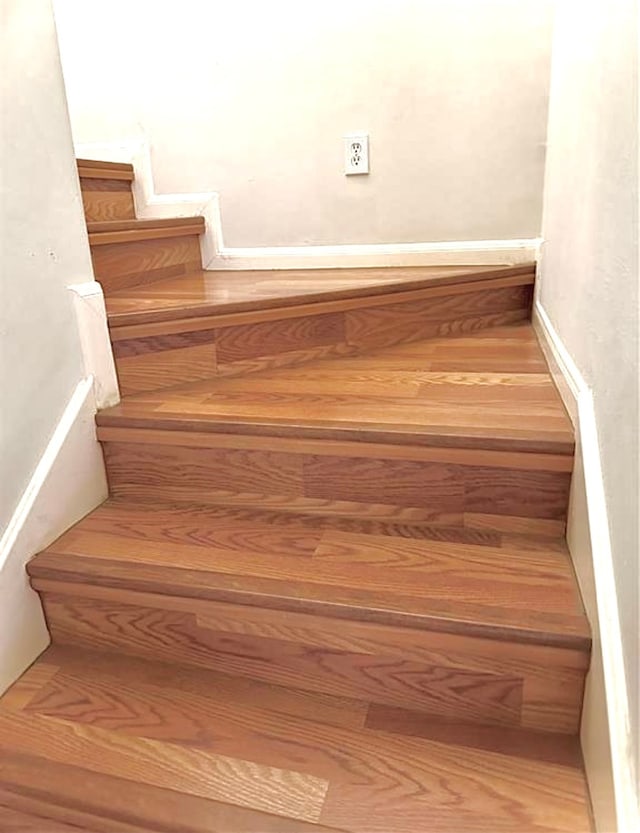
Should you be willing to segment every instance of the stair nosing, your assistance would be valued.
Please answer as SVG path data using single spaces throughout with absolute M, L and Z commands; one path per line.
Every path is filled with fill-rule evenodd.
M 174 236 L 199 235 L 205 231 L 205 222 L 203 217 L 199 216 L 190 217 L 151 219 L 140 219 L 105 221 L 91 221 L 87 223 L 89 242 L 91 246 L 107 245 L 122 242 L 132 242 L 140 240 L 169 238 Z
M 187 327 L 190 320 L 206 317 L 265 310 L 288 309 L 295 307 L 354 299 L 397 295 L 405 292 L 485 281 L 489 283 L 508 277 L 523 277 L 522 285 L 532 284 L 535 279 L 535 264 L 523 264 L 515 266 L 497 266 L 494 271 L 485 273 L 472 271 L 474 267 L 469 267 L 469 273 L 454 276 L 426 277 L 390 284 L 371 284 L 361 287 L 262 299 L 251 299 L 225 304 L 219 302 L 207 303 L 189 303 L 169 309 L 149 310 L 119 313 L 107 312 L 109 326 L 114 329 L 139 324 L 162 323 L 184 320 Z M 214 273 L 219 270 L 208 270 Z M 117 292 L 113 297 L 118 298 Z
M 65 571 L 71 558 L 86 559 L 95 562 L 110 562 L 108 558 L 102 559 L 98 556 L 82 556 L 44 552 L 34 558 L 26 567 L 34 590 L 51 589 L 41 581 L 144 593 L 160 596 L 198 599 L 204 601 L 214 601 L 250 607 L 325 616 L 329 618 L 383 625 L 427 632 L 438 632 L 515 643 L 568 649 L 588 653 L 592 641 L 586 627 L 583 633 L 568 633 L 564 630 L 545 630 L 509 624 L 471 621 L 463 618 L 428 612 L 422 614 L 381 607 L 367 607 L 324 599 L 320 600 L 241 588 L 203 587 L 186 587 L 170 580 L 172 575 L 179 576 L 182 568 L 167 566 L 155 568 L 166 573 L 166 579 L 142 579 L 129 576 L 123 578 L 91 573 L 85 577 L 70 567 Z M 66 560 L 66 565 L 42 566 L 39 562 L 51 557 Z M 218 575 L 212 571 L 187 570 L 210 578 Z M 136 563 L 128 563 L 126 568 L 135 572 Z M 170 587 L 171 593 L 162 592 Z M 576 620 L 583 618 L 576 614 Z
M 383 427 L 372 425 L 347 426 L 333 423 L 313 424 L 309 421 L 304 425 L 284 420 L 257 418 L 243 420 L 229 417 L 201 418 L 182 414 L 174 417 L 169 413 L 134 416 L 111 414 L 108 408 L 95 415 L 98 432 L 101 427 L 159 430 L 175 432 L 177 436 L 183 433 L 202 433 L 241 436 L 318 440 L 330 440 L 407 446 L 419 448 L 439 448 L 472 449 L 501 452 L 526 453 L 573 457 L 575 446 L 575 440 L 531 439 L 501 436 L 498 431 L 486 436 L 471 436 L 462 432 L 456 434 L 442 425 L 436 430 L 430 430 L 429 426 L 405 424 L 387 424 Z

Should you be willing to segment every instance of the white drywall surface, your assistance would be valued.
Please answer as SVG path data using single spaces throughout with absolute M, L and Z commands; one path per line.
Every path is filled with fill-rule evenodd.
M 638 302 L 638 7 L 634 0 L 611 0 L 607 2 L 564 0 L 559 3 L 554 45 L 543 222 L 543 241 L 538 300 L 592 395 L 600 456 L 618 610 L 629 705 L 629 766 L 638 767 L 639 722 L 638 615 L 638 505 L 639 423 Z M 594 548 L 594 560 L 602 555 Z
M 178 4 L 144 0 L 56 0 L 55 6 L 74 137 L 77 143 L 116 141 L 144 136 L 150 141 L 157 193 L 218 191 L 226 246 L 242 247 L 401 243 L 536 238 L 540 231 L 551 31 L 551 3 L 546 0 L 349 0 L 185 0 Z M 370 133 L 371 175 L 347 178 L 343 171 L 343 134 L 361 130 Z

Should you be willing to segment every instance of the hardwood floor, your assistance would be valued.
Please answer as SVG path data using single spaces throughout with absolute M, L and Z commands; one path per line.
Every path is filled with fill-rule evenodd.
M 398 833 L 493 831 L 588 831 L 586 789 L 575 739 L 535 733 L 522 755 L 523 736 L 485 729 L 479 737 L 473 728 L 457 723 L 451 739 L 442 740 L 442 720 L 436 725 L 418 715 L 392 713 L 357 702 L 261 683 L 247 684 L 225 674 L 73 649 L 51 648 L 0 701 L 0 725 L 3 741 L 3 765 L 0 776 L 0 818 L 5 828 L 22 815 L 42 819 L 42 825 L 14 829 L 64 831 L 64 826 L 100 831 L 136 830 L 243 833 L 321 833 L 387 831 Z
M 573 432 L 529 323 L 535 266 L 203 272 L 199 240 L 204 218 L 137 220 L 133 205 L 131 164 L 78 161 L 95 274 L 104 287 L 122 403 L 97 415 L 111 496 L 28 564 L 30 582 L 41 598 L 53 645 L 0 700 L 0 827 L 1 831 L 173 833 L 583 833 L 592 828 L 578 735 L 591 638 L 564 536 L 574 451 Z

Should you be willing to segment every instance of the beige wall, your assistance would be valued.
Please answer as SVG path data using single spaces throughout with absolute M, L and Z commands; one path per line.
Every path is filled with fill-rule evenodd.
M 638 37 L 637 4 L 629 0 L 592 1 L 562 0 L 559 5 L 554 48 L 543 221 L 544 242 L 539 292 L 540 301 L 558 335 L 592 393 L 605 496 L 631 718 L 630 735 L 636 767 L 640 734 L 638 687 L 638 551 L 638 463 L 638 376 L 638 92 L 637 79 Z M 594 550 L 595 560 L 604 555 Z
M 97 142 L 149 135 L 157 192 L 219 191 L 226 246 L 317 245 L 530 238 L 540 233 L 550 42 L 550 1 L 537 0 L 184 0 L 178 5 L 150 0 L 56 0 L 55 5 L 75 142 Z M 363 129 L 371 135 L 371 175 L 346 178 L 343 173 L 342 134 Z
M 1 82 L 2 103 L 2 243 L 0 272 L 2 347 L 0 354 L 0 385 L 2 400 L 0 422 L 1 438 L 0 533 L 6 526 L 84 370 L 72 299 L 66 285 L 93 279 L 75 164 L 52 11 L 48 0 L 4 0 L 2 7 Z
M 39 598 L 28 584 L 25 562 L 106 498 L 107 487 L 101 451 L 95 436 L 94 378 L 83 356 L 72 296 L 66 285 L 91 281 L 93 276 L 74 156 L 52 10 L 49 0 L 3 0 L 0 50 L 2 94 L 0 308 L 0 693 L 11 684 L 50 642 Z M 93 315 L 94 329 L 100 329 L 101 318 Z

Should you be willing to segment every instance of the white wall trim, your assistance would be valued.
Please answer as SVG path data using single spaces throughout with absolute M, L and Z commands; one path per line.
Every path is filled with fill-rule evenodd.
M 241 248 L 222 246 L 208 268 L 241 269 L 326 268 L 377 266 L 459 265 L 508 265 L 535 261 L 540 240 L 535 238 L 529 239 L 373 244 L 367 245 L 345 245 L 254 247 Z
M 89 376 L 78 383 L 64 410 L 0 541 L 0 692 L 4 691 L 36 658 L 50 642 L 38 596 L 29 586 L 25 569 L 27 561 L 106 498 L 108 491 L 103 459 L 95 432 L 94 379 Z
M 134 166 L 135 176 L 133 191 L 137 214 L 140 218 L 205 215 L 206 229 L 201 244 L 204 268 L 232 270 L 302 268 L 333 268 L 367 266 L 469 265 L 515 265 L 536 260 L 541 240 L 537 238 L 526 239 L 341 245 L 252 247 L 230 247 L 225 245 L 219 195 L 215 192 L 158 195 L 155 191 L 149 142 L 143 138 L 111 143 L 91 143 L 75 144 L 76 155 L 80 158 L 130 163 Z
M 73 300 L 79 333 L 86 376 L 91 376 L 94 381 L 94 393 L 97 410 L 118 404 L 120 398 L 114 358 L 109 335 L 105 303 L 101 284 L 95 281 L 89 281 L 68 286 L 73 295 Z
M 581 732 L 586 771 L 590 786 L 597 828 L 604 833 L 613 833 L 609 822 L 614 811 L 618 833 L 631 833 L 640 829 L 640 814 L 638 808 L 638 792 L 631 766 L 632 750 L 629 705 L 607 511 L 595 413 L 592 394 L 540 302 L 536 298 L 533 320 L 542 347 L 548 358 L 561 395 L 576 428 L 586 503 L 586 519 L 570 517 L 577 502 L 572 494 L 567 538 L 594 636 L 592 667 L 588 678 Z M 606 771 L 594 732 L 607 733 L 610 772 Z M 585 532 L 575 528 L 581 522 L 587 524 L 588 541 L 585 545 Z M 593 679 L 600 672 L 603 680 Z M 611 792 L 609 784 L 613 785 L 613 796 L 606 794 Z

